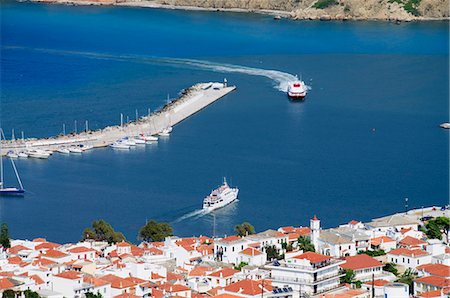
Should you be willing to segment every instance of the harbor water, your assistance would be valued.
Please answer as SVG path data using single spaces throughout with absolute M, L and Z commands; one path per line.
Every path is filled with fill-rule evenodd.
M 403 23 L 399 25 L 385 22 L 342 22 L 274 21 L 272 17 L 256 14 L 184 11 L 118 7 L 81 7 L 9 2 L 1 2 L 1 125 L 9 139 L 13 128 L 17 138 L 23 130 L 26 137 L 47 137 L 61 133 L 63 123 L 67 131 L 83 129 L 87 119 L 91 129 L 119 124 L 121 112 L 130 120 L 159 108 L 185 88 L 199 82 L 227 80 L 238 89 L 174 127 L 172 134 L 156 143 L 123 152 L 102 148 L 75 155 L 53 155 L 48 160 L 20 159 L 16 161 L 27 194 L 22 198 L 0 197 L 0 221 L 8 223 L 13 238 L 45 237 L 56 242 L 75 242 L 94 219 L 104 219 L 135 242 L 138 230 L 149 219 L 171 222 L 176 235 L 187 236 L 213 233 L 213 216 L 200 211 L 203 198 L 225 178 L 240 189 L 238 201 L 214 213 L 217 235 L 231 234 L 235 224 L 248 221 L 260 231 L 285 225 L 307 225 L 311 216 L 316 213 L 324 226 L 333 226 L 354 219 L 365 221 L 404 209 L 404 198 L 408 196 L 410 207 L 447 204 L 449 199 L 449 131 L 439 128 L 440 123 L 449 121 L 448 22 Z M 290 102 L 282 90 L 295 74 L 301 77 L 311 88 L 305 102 Z M 5 159 L 6 185 L 15 184 L 14 173 Z

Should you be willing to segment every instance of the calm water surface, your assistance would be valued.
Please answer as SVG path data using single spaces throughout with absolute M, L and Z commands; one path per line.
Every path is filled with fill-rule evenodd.
M 0 221 L 8 223 L 14 238 L 30 238 L 42 236 L 54 241 L 77 241 L 84 228 L 96 219 L 104 218 L 134 242 L 139 228 L 148 218 L 171 222 L 177 235 L 212 234 L 212 215 L 198 215 L 202 199 L 226 177 L 241 189 L 239 201 L 216 212 L 217 234 L 231 234 L 235 224 L 248 220 L 259 230 L 286 225 L 305 225 L 315 212 L 326 226 L 333 226 L 351 219 L 367 220 L 403 209 L 403 198 L 408 197 L 413 207 L 448 203 L 449 133 L 437 126 L 449 119 L 448 22 L 395 24 L 378 22 L 328 22 L 274 21 L 268 16 L 244 14 L 101 7 L 73 7 L 1 2 L 1 124 L 9 137 L 13 128 L 18 136 L 22 130 L 29 137 L 44 137 L 60 133 L 64 122 L 68 131 L 74 129 L 74 120 L 81 130 L 86 119 L 92 129 L 118 123 L 121 112 L 133 119 L 136 108 L 141 115 L 164 105 L 168 95 L 175 98 L 180 90 L 197 82 L 227 79 L 239 89 L 174 128 L 172 136 L 153 145 L 122 152 L 102 148 L 77 156 L 54 155 L 48 160 L 19 160 L 17 164 L 28 193 L 24 198 L 1 198 L 0 203 Z M 291 103 L 277 87 L 293 74 L 300 75 L 312 88 L 305 103 Z M 15 182 L 11 169 L 5 162 L 8 185 Z

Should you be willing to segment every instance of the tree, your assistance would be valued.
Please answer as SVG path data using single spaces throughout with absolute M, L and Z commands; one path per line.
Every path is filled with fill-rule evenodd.
M 168 223 L 164 222 L 159 223 L 154 220 L 151 220 L 148 222 L 140 229 L 138 238 L 142 240 L 147 242 L 158 241 L 162 241 L 168 236 L 172 236 L 173 234 L 173 229 Z
M 273 245 L 271 246 L 267 246 L 265 247 L 265 251 L 267 255 L 267 260 L 277 259 L 281 259 L 285 256 L 279 254 L 279 250 Z
M 387 263 L 383 268 L 384 271 L 390 272 L 394 274 L 396 276 L 398 276 L 398 271 L 395 264 L 393 263 Z
M 310 238 L 309 237 L 301 236 L 298 239 L 298 245 L 299 249 L 301 249 L 306 252 L 307 251 L 315 252 L 315 250 L 314 246 L 311 242 Z
M 247 222 L 245 222 L 243 223 L 235 226 L 235 231 L 240 237 L 245 236 L 253 234 L 255 234 L 255 230 L 254 226 Z
M 5 290 L 2 295 L 2 298 L 16 298 L 16 294 L 13 290 L 9 289 L 7 290 Z
M 25 293 L 23 293 L 25 298 L 40 298 L 39 294 L 36 292 L 32 291 L 28 289 L 23 292 Z
M 413 292 L 413 281 L 416 277 L 412 269 L 410 268 L 408 268 L 399 278 L 397 281 L 408 285 L 411 295 Z
M 2 223 L 0 229 L 0 244 L 6 251 L 6 249 L 11 247 L 10 240 L 9 231 L 8 227 L 6 223 Z
M 116 232 L 110 224 L 105 221 L 101 219 L 92 223 L 92 228 L 86 228 L 83 233 L 82 241 L 86 240 L 105 241 L 110 244 L 120 242 L 126 240 L 124 235 L 120 232 Z
M 386 255 L 386 252 L 385 251 L 381 249 L 376 249 L 378 250 L 366 251 L 361 251 L 357 253 L 360 254 L 366 254 L 372 257 L 383 256 L 381 255 Z
M 241 271 L 242 268 L 248 265 L 248 263 L 246 262 L 239 262 L 241 263 L 235 266 L 234 267 L 235 270 L 237 270 Z
M 350 284 L 355 282 L 354 277 L 355 279 L 355 274 L 353 270 L 349 269 L 344 269 L 342 272 L 346 274 L 340 278 L 340 282 L 342 283 L 346 283 Z
M 437 218 L 429 220 L 427 224 L 426 223 L 424 231 L 429 239 L 437 239 L 441 240 L 442 238 L 442 234 L 445 234 L 447 239 L 448 237 L 448 232 L 450 228 L 450 219 L 446 217 L 437 217 Z
M 103 297 L 98 291 L 96 294 L 89 292 L 88 292 L 85 294 L 86 298 L 103 298 Z

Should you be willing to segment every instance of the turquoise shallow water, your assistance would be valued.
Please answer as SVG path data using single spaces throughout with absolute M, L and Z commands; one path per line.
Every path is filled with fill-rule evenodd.
M 118 123 L 120 113 L 133 117 L 137 108 L 140 114 L 164 105 L 168 94 L 174 98 L 181 89 L 200 81 L 221 80 L 225 77 L 239 89 L 175 127 L 172 137 L 155 145 L 126 152 L 117 152 L 107 149 L 96 150 L 79 156 L 54 156 L 46 161 L 20 159 L 17 163 L 28 194 L 23 198 L 1 198 L 0 203 L 0 220 L 8 223 L 14 237 L 25 238 L 44 236 L 54 241 L 76 241 L 84 228 L 95 219 L 104 218 L 133 241 L 140 226 L 149 218 L 172 222 L 177 235 L 212 234 L 212 217 L 195 215 L 203 198 L 226 176 L 241 189 L 239 201 L 216 213 L 217 234 L 230 234 L 237 223 L 248 220 L 259 230 L 286 225 L 305 225 L 315 212 L 327 227 L 353 219 L 366 220 L 403 209 L 403 198 L 408 197 L 413 207 L 448 203 L 449 134 L 437 126 L 448 119 L 448 22 L 411 23 L 398 25 L 379 22 L 329 22 L 273 21 L 271 17 L 249 14 L 174 11 L 131 8 L 53 6 L 10 2 L 2 2 L 1 81 L 1 120 L 8 137 L 12 128 L 29 136 L 49 136 L 61 132 L 63 122 L 70 131 L 76 119 L 80 129 L 86 119 L 92 129 Z M 299 74 L 312 88 L 305 103 L 290 102 L 277 88 L 279 81 L 291 74 Z M 223 73 L 225 64 L 233 64 L 233 72 Z M 201 66 L 186 60 L 211 61 Z M 263 69 L 278 70 L 277 76 Z M 7 181 L 14 179 L 8 171 Z

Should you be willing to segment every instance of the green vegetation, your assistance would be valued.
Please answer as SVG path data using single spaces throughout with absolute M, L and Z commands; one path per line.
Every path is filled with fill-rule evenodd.
M 235 232 L 240 236 L 246 236 L 251 234 L 255 234 L 255 230 L 254 226 L 247 222 L 245 222 L 243 223 L 235 226 Z
M 159 223 L 154 220 L 150 220 L 140 229 L 138 239 L 142 240 L 147 242 L 162 241 L 167 237 L 173 235 L 173 229 L 168 223 L 164 222 Z
M 399 278 L 397 281 L 398 282 L 404 283 L 409 285 L 410 293 L 411 294 L 413 294 L 413 282 L 416 277 L 413 270 L 410 268 L 408 268 Z
M 340 282 L 342 283 L 346 283 L 350 284 L 355 283 L 355 274 L 353 270 L 349 269 L 343 269 L 342 273 L 345 273 L 345 276 L 343 276 L 340 278 Z
M 9 231 L 8 227 L 6 223 L 2 223 L 0 229 L 0 244 L 3 248 L 5 250 L 11 247 L 10 240 Z
M 247 266 L 249 264 L 245 262 L 239 262 L 241 263 L 235 266 L 234 267 L 235 270 L 237 270 L 241 271 L 243 267 Z
M 267 260 L 269 260 L 269 261 L 274 259 L 278 259 L 279 260 L 284 258 L 284 254 L 280 254 L 278 249 L 273 245 L 271 246 L 267 246 L 265 247 L 265 251 L 267 255 Z
M 83 235 L 82 240 L 107 241 L 109 244 L 124 241 L 126 240 L 124 235 L 120 232 L 116 232 L 110 224 L 103 220 L 99 220 L 92 223 L 92 228 L 87 228 L 83 231 Z
M 366 254 L 372 257 L 374 257 L 386 255 L 386 252 L 384 250 L 380 249 L 376 250 L 368 251 L 361 251 L 357 253 L 360 254 Z
M 103 298 L 103 297 L 98 291 L 97 294 L 94 294 L 90 292 L 88 292 L 85 294 L 86 298 Z
M 397 3 L 401 6 L 409 13 L 415 16 L 420 16 L 420 12 L 417 9 L 420 3 L 420 0 L 389 0 L 390 3 Z
M 311 242 L 310 237 L 300 236 L 297 241 L 298 241 L 298 248 L 304 251 L 304 252 L 308 251 L 315 252 L 315 250 L 314 246 Z
M 288 242 L 282 242 L 281 245 L 283 249 L 287 252 L 291 252 L 293 251 L 293 247 L 292 245 L 287 243 Z
M 426 234 L 428 238 L 433 239 L 437 239 L 441 240 L 442 238 L 442 234 L 444 234 L 447 238 L 448 236 L 448 232 L 450 228 L 450 219 L 446 217 L 438 217 L 430 220 L 426 223 L 425 228 L 422 228 L 422 231 Z
M 318 0 L 317 3 L 316 1 L 312 7 L 318 9 L 323 9 L 333 5 L 335 5 L 339 3 L 335 0 Z
M 36 292 L 29 290 L 25 290 L 23 293 L 25 298 L 40 298 L 39 294 Z M 101 298 L 100 296 L 99 298 Z
M 394 274 L 396 276 L 398 276 L 398 271 L 395 264 L 393 263 L 387 263 L 383 268 L 384 271 L 390 272 Z
M 9 289 L 7 290 L 5 290 L 2 295 L 2 298 L 14 298 L 18 297 L 33 298 L 40 298 L 39 294 L 36 292 L 30 290 L 26 290 L 22 292 L 20 291 L 16 291 Z

